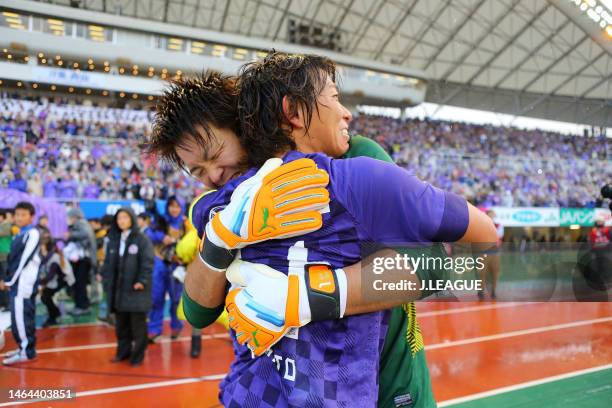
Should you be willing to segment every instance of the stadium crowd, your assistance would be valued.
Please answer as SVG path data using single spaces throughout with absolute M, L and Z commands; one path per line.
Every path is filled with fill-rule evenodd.
M 184 201 L 189 201 L 202 187 L 189 177 L 142 155 L 139 145 L 150 132 L 152 112 L 144 110 L 118 109 L 50 102 L 44 100 L 30 101 L 3 97 L 0 101 L 0 152 L 0 187 L 12 188 L 41 197 L 66 200 L 81 199 L 165 199 L 174 194 Z
M 477 205 L 589 207 L 594 205 L 600 186 L 612 178 L 612 142 L 607 138 L 571 136 L 550 132 L 486 125 L 355 115 L 351 125 L 351 132 L 373 138 L 387 148 L 397 162 L 438 187 L 461 194 Z M 149 110 L 119 109 L 70 104 L 65 101 L 32 100 L 16 99 L 4 96 L 0 101 L 0 152 L 0 187 L 10 187 L 39 196 L 62 199 L 135 199 L 165 198 L 174 195 L 187 202 L 202 189 L 200 185 L 185 174 L 171 169 L 140 153 L 139 145 L 149 133 L 153 112 Z
M 452 191 L 464 196 L 480 206 L 533 206 L 592 207 L 595 203 L 600 188 L 612 178 L 612 140 L 605 137 L 570 136 L 552 132 L 504 127 L 412 119 L 402 120 L 385 117 L 357 116 L 351 123 L 352 131 L 374 139 L 386 147 L 399 164 L 413 171 L 421 178 L 443 189 Z

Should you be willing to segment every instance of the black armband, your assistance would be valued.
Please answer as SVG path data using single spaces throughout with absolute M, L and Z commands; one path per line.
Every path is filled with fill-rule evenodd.
M 307 264 L 305 267 L 305 280 L 309 304 L 311 309 L 311 322 L 324 320 L 337 319 L 341 317 L 340 296 L 340 291 L 338 279 L 336 275 L 329 265 L 323 264 Z
M 225 271 L 234 260 L 237 250 L 232 248 L 232 250 L 220 247 L 213 243 L 206 237 L 200 252 L 200 258 L 206 265 L 213 269 L 220 271 Z

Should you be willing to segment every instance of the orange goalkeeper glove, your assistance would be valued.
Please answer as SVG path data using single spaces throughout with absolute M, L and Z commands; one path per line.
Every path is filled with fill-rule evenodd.
M 233 193 L 229 204 L 206 225 L 206 235 L 201 254 L 202 259 L 206 265 L 213 269 L 224 271 L 234 259 L 235 250 L 256 243 L 272 239 L 282 239 L 305 234 L 319 229 L 322 225 L 321 211 L 329 204 L 329 194 L 326 188 L 329 182 L 329 175 L 323 170 L 317 168 L 314 160 L 303 158 L 282 165 L 282 159 L 275 158 L 267 161 L 255 175 L 241 183 Z

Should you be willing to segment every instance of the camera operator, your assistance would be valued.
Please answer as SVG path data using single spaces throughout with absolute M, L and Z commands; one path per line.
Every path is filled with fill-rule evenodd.
M 604 217 L 597 217 L 595 220 L 595 224 L 591 231 L 589 235 L 589 242 L 593 245 L 593 249 L 596 250 L 605 248 L 612 240 L 611 231 L 610 227 L 606 227 L 604 224 Z
M 597 217 L 594 226 L 589 235 L 589 243 L 591 248 L 592 256 L 593 273 L 588 279 L 593 286 L 601 290 L 608 290 L 612 284 L 612 241 L 611 228 L 604 225 L 604 221 L 603 217 Z

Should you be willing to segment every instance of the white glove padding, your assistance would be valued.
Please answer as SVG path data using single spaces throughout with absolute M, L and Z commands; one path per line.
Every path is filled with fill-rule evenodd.
M 345 313 L 347 285 L 345 273 L 342 269 L 333 270 L 326 264 L 309 264 L 300 272 L 292 272 L 288 275 L 262 264 L 255 264 L 235 259 L 228 269 L 226 275 L 232 286 L 225 301 L 228 310 L 230 325 L 236 332 L 237 340 L 241 343 L 247 343 L 255 355 L 260 355 L 281 339 L 291 327 L 301 327 L 312 321 L 341 318 Z

